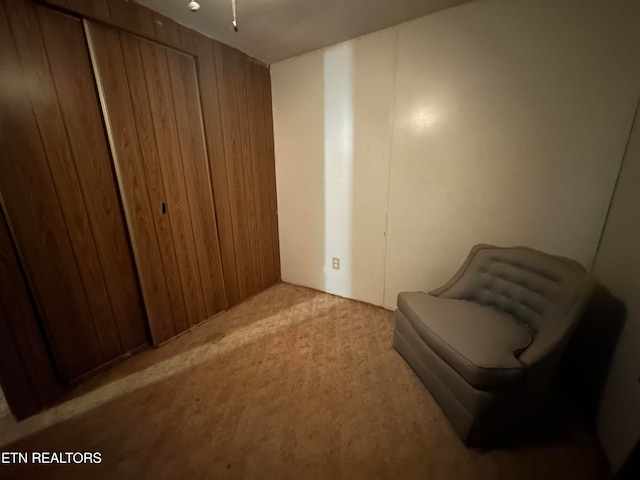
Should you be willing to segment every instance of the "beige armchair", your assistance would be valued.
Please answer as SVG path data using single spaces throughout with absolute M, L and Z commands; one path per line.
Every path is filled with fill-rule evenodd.
M 416 372 L 447 415 L 461 439 L 467 444 L 484 447 L 507 432 L 522 425 L 547 398 L 551 379 L 595 283 L 582 266 L 573 260 L 548 254 L 524 247 L 503 248 L 487 245 L 476 245 L 454 277 L 442 287 L 429 293 L 419 292 L 406 292 L 398 294 L 398 307 L 395 318 L 394 347 Z

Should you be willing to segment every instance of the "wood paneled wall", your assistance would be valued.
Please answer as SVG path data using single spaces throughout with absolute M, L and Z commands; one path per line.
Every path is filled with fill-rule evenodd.
M 88 37 L 107 122 L 132 239 L 154 344 L 158 345 L 179 333 L 227 308 L 212 193 L 204 139 L 195 62 L 192 56 L 111 27 L 89 21 L 87 25 Z
M 3 341 L 0 350 L 0 379 L 5 396 L 14 413 L 19 420 L 51 404 L 62 392 L 62 387 L 55 374 L 33 308 L 22 271 L 17 260 L 17 256 L 4 215 L 0 211 L 0 337 Z
M 238 51 L 178 24 L 172 20 L 127 0 L 42 0 L 47 4 L 55 6 L 89 19 L 97 20 L 194 55 L 197 60 L 200 96 L 215 204 L 224 278 L 228 304 L 233 305 L 279 281 L 280 269 L 277 215 L 270 76 L 268 67 Z
M 0 187 L 6 212 L 56 362 L 58 372 L 64 381 L 72 381 L 92 370 L 146 343 L 145 319 L 115 181 L 81 20 L 33 4 L 27 0 L 0 4 L 0 58 L 2 85 L 0 92 L 0 143 L 3 152 L 0 162 Z
M 237 277 L 228 287 L 228 295 L 233 298 L 243 299 L 263 289 L 279 280 L 279 252 L 273 238 L 277 235 L 273 157 L 269 157 L 266 111 L 265 80 L 268 76 L 268 71 L 241 53 L 217 42 L 214 47 L 214 58 L 216 71 L 217 91 L 225 93 L 218 96 L 222 142 L 217 146 L 223 150 L 217 153 L 218 158 L 223 155 L 225 171 L 213 179 L 222 191 L 226 190 L 229 196 L 228 229 L 237 252 L 244 252 L 235 256 Z
M 234 304 L 280 281 L 280 269 L 271 96 L 270 74 L 268 68 L 235 49 L 197 34 L 195 47 L 198 52 L 201 93 L 211 171 L 218 216 L 228 301 Z
M 8 369 L 0 364 L 0 379 L 12 381 L 6 388 L 11 403 L 31 391 L 32 399 L 23 401 L 22 415 L 49 404 L 62 390 L 62 385 L 82 377 L 87 371 L 146 343 L 147 337 L 139 288 L 117 188 L 82 23 L 82 19 L 94 20 L 190 54 L 195 58 L 199 88 L 182 85 L 178 102 L 201 112 L 205 138 L 200 146 L 184 143 L 181 148 L 205 148 L 214 200 L 227 305 L 232 306 L 280 280 L 270 77 L 268 67 L 234 49 L 199 34 L 129 0 L 18 0 L 0 3 L 0 160 L 0 198 L 7 223 L 0 230 L 0 258 L 3 268 L 0 283 L 14 287 L 0 295 L 0 338 L 14 343 L 0 352 L 0 362 L 22 359 L 22 368 Z M 205 311 L 216 310 L 224 298 L 203 298 Z M 193 83 L 182 66 L 175 64 L 176 78 Z M 194 235 L 212 236 L 202 224 L 203 231 L 194 230 Z M 185 186 L 202 194 L 202 184 Z

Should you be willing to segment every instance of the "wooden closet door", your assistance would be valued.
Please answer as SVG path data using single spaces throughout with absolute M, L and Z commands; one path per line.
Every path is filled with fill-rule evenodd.
M 78 19 L 40 7 L 27 0 L 0 3 L 0 140 L 0 188 L 8 221 L 12 229 L 59 373 L 64 381 L 72 381 L 92 370 L 146 343 L 145 319 L 128 242 L 82 23 Z
M 131 234 L 154 344 L 158 344 L 225 309 L 226 304 L 212 193 L 205 147 L 195 63 L 194 57 L 100 24 L 87 22 L 86 26 L 94 65 Z

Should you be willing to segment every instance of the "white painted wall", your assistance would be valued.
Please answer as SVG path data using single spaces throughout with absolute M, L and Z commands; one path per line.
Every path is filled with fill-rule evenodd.
M 398 291 L 435 288 L 449 278 L 475 243 L 522 244 L 575 258 L 590 267 L 620 163 L 640 84 L 640 1 L 603 2 L 598 0 L 476 0 L 393 28 L 275 64 L 272 71 L 282 279 L 394 309 Z M 331 270 L 332 256 L 341 257 L 341 271 Z
M 597 423 L 600 438 L 614 470 L 619 468 L 628 454 L 640 437 L 640 416 L 637 411 L 640 404 L 640 321 L 640 153 L 640 116 L 637 116 L 627 152 L 624 161 L 599 250 L 595 260 L 593 273 L 627 304 L 628 315 L 614 355 L 607 384 L 604 391 Z
M 454 273 L 474 244 L 481 242 L 507 246 L 521 244 L 576 259 L 590 267 L 620 164 L 640 85 L 640 2 L 478 0 L 400 26 L 392 151 L 384 305 L 393 309 L 398 291 L 438 287 Z
M 273 65 L 271 69 L 272 80 L 281 261 L 283 280 L 378 305 L 382 304 L 384 280 L 389 159 L 391 142 L 391 116 L 394 91 L 397 29 L 387 30 Z M 332 270 L 331 257 L 340 257 L 340 270 Z

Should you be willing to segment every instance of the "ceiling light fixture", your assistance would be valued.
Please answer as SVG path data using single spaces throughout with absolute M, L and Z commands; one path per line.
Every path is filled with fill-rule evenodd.
M 232 6 L 232 14 L 233 16 L 232 21 L 232 25 L 235 32 L 238 32 L 237 18 L 236 11 L 236 0 L 231 0 Z M 188 2 L 188 7 L 190 11 L 195 12 L 199 10 L 200 9 L 200 5 L 197 1 L 193 0 L 192 0 Z
M 237 20 L 236 15 L 236 0 L 232 0 L 232 8 L 233 18 L 232 22 L 233 28 L 235 32 L 238 32 Z

